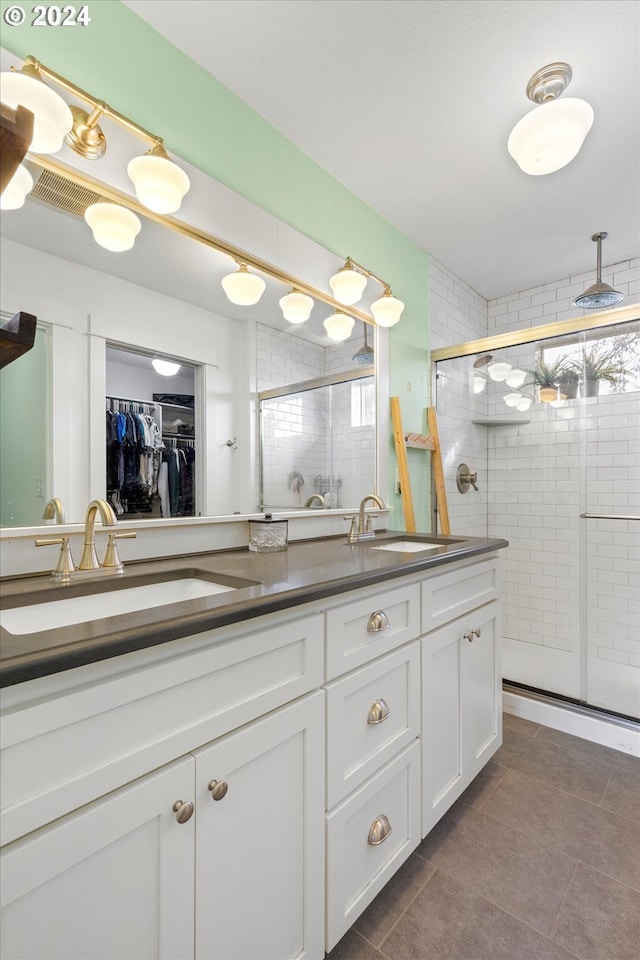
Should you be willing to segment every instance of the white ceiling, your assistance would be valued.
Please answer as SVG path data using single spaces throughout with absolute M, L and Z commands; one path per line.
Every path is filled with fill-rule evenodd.
M 130 8 L 247 103 L 290 140 L 400 230 L 488 299 L 565 277 L 595 271 L 594 231 L 607 230 L 602 262 L 612 263 L 640 256 L 640 4 L 634 0 L 246 0 L 124 0 Z M 529 77 L 543 65 L 559 60 L 570 63 L 574 77 L 566 95 L 586 99 L 594 107 L 595 121 L 578 157 L 561 172 L 534 178 L 521 172 L 507 153 L 506 140 L 513 125 L 533 106 L 524 93 Z

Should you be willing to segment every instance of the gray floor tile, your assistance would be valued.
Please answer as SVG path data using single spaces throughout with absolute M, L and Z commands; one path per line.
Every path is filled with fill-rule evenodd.
M 413 854 L 390 880 L 376 898 L 355 923 L 355 928 L 375 946 L 379 946 L 384 937 L 413 898 L 434 872 L 434 867 L 423 859 Z
M 575 868 L 575 861 L 547 845 L 538 838 L 532 838 L 508 825 L 458 802 L 436 826 L 418 848 L 418 853 L 452 877 L 481 893 L 484 897 L 546 935 L 550 934 Z
M 532 737 L 507 728 L 504 732 L 504 743 L 494 756 L 496 762 L 527 775 L 550 784 L 586 800 L 597 803 L 601 800 L 608 782 L 611 771 L 609 766 L 598 760 L 580 755 L 567 747 L 541 740 L 539 736 Z
M 326 960 L 383 960 L 382 955 L 358 933 L 352 927 L 339 942 L 338 942 L 330 953 L 325 955 Z
M 480 808 L 507 772 L 507 768 L 497 763 L 493 760 L 490 760 L 460 797 L 461 801 L 475 808 Z
M 470 888 L 438 870 L 422 890 L 382 944 L 381 953 L 390 960 L 569 960 L 570 954 L 521 922 L 494 906 Z
M 601 806 L 620 815 L 640 822 L 640 774 L 622 769 L 617 769 L 613 771 L 601 802 Z
M 611 766 L 640 774 L 640 759 L 629 754 L 549 727 L 540 726 L 537 736 L 539 740 L 565 747 L 586 757 L 601 761 Z
M 510 770 L 483 806 L 482 813 L 505 823 L 535 839 L 540 838 L 557 850 L 635 888 L 640 890 L 640 825 L 602 808 L 581 800 L 539 781 Z
M 514 714 L 505 713 L 503 715 L 503 730 L 507 728 L 512 729 L 527 735 L 532 736 L 537 735 L 540 730 L 540 725 L 536 723 L 520 717 Z
M 554 940 L 573 952 L 583 960 L 637 960 L 640 955 L 640 893 L 633 890 L 587 867 L 580 865 L 554 931 Z

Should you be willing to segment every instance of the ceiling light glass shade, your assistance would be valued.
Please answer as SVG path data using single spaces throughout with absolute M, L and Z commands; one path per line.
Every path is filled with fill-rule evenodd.
M 503 399 L 506 405 L 510 407 L 516 407 L 522 398 L 523 399 L 521 394 L 517 393 L 511 393 L 504 396 Z
M 127 172 L 134 185 L 137 197 L 141 203 L 149 209 L 160 214 L 172 213 L 179 209 L 183 198 L 190 188 L 190 180 L 186 173 L 167 157 L 148 154 L 131 159 L 127 167 Z
M 92 230 L 94 239 L 99 245 L 112 252 L 123 252 L 132 248 L 136 237 L 141 229 L 141 223 L 139 219 L 132 211 L 113 203 L 99 202 L 88 207 L 83 216 Z
M 487 382 L 485 378 L 478 375 L 473 375 L 473 394 L 479 394 L 485 389 Z
M 487 370 L 492 380 L 498 382 L 505 381 L 512 369 L 510 364 L 505 361 L 495 361 L 488 365 Z
M 0 83 L 0 96 L 3 103 L 14 109 L 20 104 L 34 114 L 33 137 L 29 148 L 33 153 L 46 154 L 54 153 L 61 149 L 65 137 L 73 125 L 73 118 L 70 108 L 60 96 L 39 78 L 38 72 L 32 69 L 31 75 L 23 71 L 29 69 L 28 65 L 21 71 L 11 71 L 1 74 Z
M 523 397 L 516 403 L 516 409 L 521 412 L 524 412 L 530 409 L 532 402 L 531 398 Z
M 362 297 L 368 278 L 351 267 L 348 260 L 344 267 L 334 275 L 330 277 L 329 282 L 334 296 L 337 301 L 344 305 L 352 305 L 358 302 Z
M 509 372 L 505 378 L 505 381 L 507 385 L 515 389 L 519 388 L 523 384 L 526 377 L 526 371 L 515 368 Z
M 568 164 L 578 153 L 593 123 L 594 113 L 588 102 L 575 98 L 561 98 L 540 104 L 522 118 L 512 130 L 507 143 L 508 151 L 523 172 L 532 175 L 543 175 L 555 172 Z
M 228 299 L 234 304 L 247 306 L 254 305 L 258 303 L 266 287 L 265 281 L 260 277 L 249 272 L 246 263 L 241 263 L 237 271 L 222 278 L 221 284 Z
M 33 180 L 30 173 L 24 165 L 20 164 L 0 197 L 0 210 L 12 210 L 21 208 L 25 201 L 26 197 L 33 187 Z
M 348 339 L 353 329 L 355 322 L 353 318 L 345 314 L 337 312 L 328 317 L 324 322 L 324 326 L 328 336 L 332 339 L 338 341 L 344 341 Z
M 177 374 L 181 367 L 181 364 L 160 359 L 152 359 L 152 365 L 157 373 L 163 376 L 173 376 Z
M 564 406 L 566 399 L 565 395 L 559 393 L 556 399 L 549 402 L 549 406 L 556 408 Z
M 371 304 L 371 312 L 377 324 L 383 327 L 390 327 L 396 324 L 399 320 L 404 307 L 404 303 L 398 299 L 394 297 L 390 290 L 387 288 L 381 297 Z
M 313 298 L 299 291 L 293 289 L 287 294 L 278 301 L 285 319 L 292 324 L 300 324 L 306 321 L 309 317 L 314 304 Z
M 624 300 L 624 295 L 607 284 L 603 282 L 599 282 L 594 284 L 573 301 L 573 306 L 585 309 L 600 309 L 613 306 Z

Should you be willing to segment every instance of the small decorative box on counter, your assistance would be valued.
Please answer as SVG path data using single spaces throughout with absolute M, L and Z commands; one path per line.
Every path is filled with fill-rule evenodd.
M 288 536 L 288 520 L 274 519 L 271 513 L 265 513 L 264 519 L 254 520 L 249 520 L 249 550 L 256 552 L 278 552 L 287 550 Z

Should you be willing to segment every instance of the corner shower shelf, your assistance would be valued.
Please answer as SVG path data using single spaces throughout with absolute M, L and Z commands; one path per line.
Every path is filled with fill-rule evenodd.
M 474 419 L 470 421 L 472 424 L 490 427 L 514 425 L 519 425 L 528 424 L 532 421 L 529 419 L 519 419 L 497 420 L 484 420 Z

